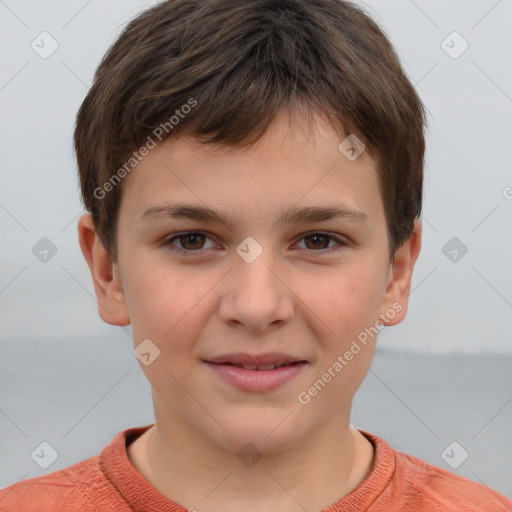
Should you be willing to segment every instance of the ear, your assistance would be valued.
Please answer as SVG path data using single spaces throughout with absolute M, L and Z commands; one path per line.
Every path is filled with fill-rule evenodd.
M 124 292 L 117 263 L 113 262 L 97 235 L 91 214 L 85 214 L 80 217 L 78 224 L 79 243 L 92 275 L 96 295 L 98 303 L 98 312 L 103 321 L 109 324 L 121 326 L 128 325 L 130 321 L 126 305 Z
M 413 269 L 419 254 L 421 247 L 421 243 L 422 225 L 417 217 L 414 222 L 413 231 L 409 238 L 401 247 L 396 250 L 393 260 L 390 264 L 387 279 L 385 292 L 381 308 L 380 321 L 383 325 L 389 326 L 398 324 L 406 317 Z

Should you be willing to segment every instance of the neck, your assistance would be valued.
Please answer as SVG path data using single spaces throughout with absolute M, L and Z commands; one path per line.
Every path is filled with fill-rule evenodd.
M 249 512 L 266 509 L 288 512 L 303 510 L 320 510 L 339 500 L 360 484 L 370 472 L 373 462 L 373 446 L 364 436 L 349 426 L 348 422 L 333 422 L 287 449 L 276 453 L 250 454 L 250 450 L 236 454 L 201 436 L 188 426 L 180 426 L 179 421 L 169 422 L 158 422 L 158 417 L 156 424 L 128 447 L 128 456 L 137 470 L 162 494 L 171 500 L 184 506 L 207 512 Z M 171 429 L 159 425 L 173 425 Z

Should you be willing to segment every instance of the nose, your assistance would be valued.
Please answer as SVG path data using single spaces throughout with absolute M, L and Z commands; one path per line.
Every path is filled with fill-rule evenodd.
M 262 333 L 286 324 L 293 317 L 296 304 L 298 299 L 292 290 L 290 272 L 272 256 L 272 251 L 268 249 L 263 251 L 254 261 L 248 262 L 242 257 L 236 256 L 234 266 L 223 281 L 223 287 L 219 312 L 221 320 L 231 327 L 243 328 L 254 333 Z

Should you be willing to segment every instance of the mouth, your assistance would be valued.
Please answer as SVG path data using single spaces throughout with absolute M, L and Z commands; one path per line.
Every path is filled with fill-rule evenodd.
M 308 365 L 308 361 L 292 356 L 284 354 L 272 353 L 257 355 L 252 355 L 237 353 L 213 358 L 202 361 L 212 370 L 214 375 L 226 384 L 245 392 L 260 393 L 273 391 L 294 379 Z
M 205 361 L 212 364 L 232 366 L 246 370 L 250 370 L 265 371 L 273 370 L 279 368 L 291 366 L 303 363 L 306 363 L 306 361 L 292 361 L 280 363 L 275 363 L 262 365 L 250 364 L 240 364 L 228 362 L 220 363 L 214 363 L 209 361 Z
M 208 358 L 205 362 L 216 364 L 226 364 L 253 370 L 257 369 L 262 370 L 270 370 L 276 367 L 286 366 L 301 362 L 308 362 L 304 359 L 290 354 L 278 352 L 270 352 L 258 354 L 253 354 L 238 352 L 235 352 Z

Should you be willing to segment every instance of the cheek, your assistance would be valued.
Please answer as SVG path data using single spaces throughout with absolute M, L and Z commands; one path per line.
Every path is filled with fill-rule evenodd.
M 334 333 L 333 337 L 338 344 L 342 340 L 346 340 L 351 336 L 357 336 L 358 332 L 375 322 L 378 318 L 382 299 L 381 272 L 375 264 L 372 266 L 368 264 L 345 269 L 329 274 L 321 286 L 317 285 L 317 293 L 313 296 L 311 308 L 321 317 Z
M 380 310 L 381 291 L 379 287 L 380 283 L 374 272 L 359 272 L 355 271 L 344 274 L 340 272 L 337 279 L 326 280 L 311 299 L 310 307 L 323 322 L 313 322 L 317 327 L 316 335 L 320 345 L 318 366 L 309 384 L 313 387 L 301 390 L 309 396 L 319 418 L 327 418 L 337 409 L 349 403 L 363 380 L 371 363 L 379 330 L 377 322 Z
M 348 350 L 340 350 L 324 363 L 317 377 L 311 383 L 311 387 L 305 390 L 311 398 L 311 402 L 317 410 L 316 415 L 325 418 L 330 416 L 341 407 L 347 407 L 351 402 L 356 392 L 360 386 L 370 366 L 374 351 L 374 344 L 363 345 L 357 342 L 356 344 L 343 347 Z
M 141 367 L 149 382 L 164 395 L 172 396 L 175 400 L 179 400 L 183 390 L 178 383 L 186 381 L 194 373 L 190 353 L 200 332 L 203 327 L 198 316 L 203 311 L 204 305 L 200 300 L 206 291 L 199 290 L 193 281 L 177 273 L 163 273 L 154 268 L 146 277 L 142 274 L 132 277 L 130 284 L 129 305 L 133 340 L 135 348 L 148 338 L 156 346 L 159 352 L 155 362 Z
M 181 343 L 182 334 L 191 330 L 190 318 L 194 317 L 194 312 L 200 305 L 202 296 L 207 292 L 196 281 L 193 276 L 189 276 L 187 272 L 160 268 L 156 265 L 150 265 L 151 271 L 145 271 L 141 270 L 131 273 L 128 285 L 125 290 L 126 301 L 130 316 L 135 343 L 146 338 L 154 339 L 159 345 L 165 346 L 173 339 Z M 143 269 L 145 265 L 139 265 L 139 269 Z

